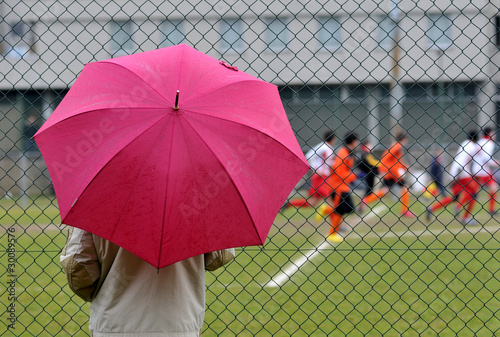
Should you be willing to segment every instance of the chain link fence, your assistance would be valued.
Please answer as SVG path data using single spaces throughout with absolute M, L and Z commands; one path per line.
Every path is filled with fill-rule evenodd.
M 315 187 L 313 170 L 302 179 L 277 217 L 265 246 L 238 249 L 236 259 L 223 270 L 207 274 L 207 303 L 203 336 L 261 335 L 266 336 L 497 336 L 500 332 L 500 264 L 497 183 L 476 178 L 478 187 L 455 199 L 458 177 L 453 170 L 469 134 L 491 127 L 494 132 L 488 146 L 494 144 L 499 118 L 500 15 L 497 1 L 427 1 L 405 0 L 375 1 L 231 1 L 217 2 L 191 1 L 0 1 L 0 148 L 1 300 L 0 334 L 18 336 L 88 336 L 88 305 L 70 292 L 58 261 L 67 232 L 60 219 L 50 177 L 32 136 L 56 108 L 86 63 L 184 43 L 253 75 L 278 86 L 287 115 L 305 154 L 322 142 L 325 131 L 336 135 L 333 151 L 340 150 L 345 133 L 354 132 L 367 144 L 377 162 L 403 131 L 408 142 L 403 142 L 404 177 L 389 188 L 379 161 L 372 191 L 379 192 L 378 198 L 369 198 L 360 165 L 353 169 L 360 178 L 350 185 L 355 212 L 344 216 L 336 230 L 337 243 L 328 239 L 338 213 L 327 208 L 334 201 L 318 198 L 309 189 Z M 489 161 L 480 162 L 475 152 L 472 162 L 483 165 L 489 176 L 497 179 L 497 154 L 489 150 Z M 357 163 L 363 157 L 360 146 L 353 151 Z

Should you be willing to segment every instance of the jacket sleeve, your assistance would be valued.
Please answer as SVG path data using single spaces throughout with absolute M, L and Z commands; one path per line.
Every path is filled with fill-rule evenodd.
M 229 249 L 225 249 L 207 253 L 204 254 L 205 270 L 209 271 L 213 271 L 221 267 L 231 261 L 235 256 L 235 251 L 234 247 Z
M 100 275 L 100 266 L 94 245 L 92 234 L 78 228 L 70 227 L 68 234 L 66 245 L 62 252 L 60 259 L 61 264 L 66 275 L 69 286 L 74 293 L 86 301 L 91 301 L 97 285 Z

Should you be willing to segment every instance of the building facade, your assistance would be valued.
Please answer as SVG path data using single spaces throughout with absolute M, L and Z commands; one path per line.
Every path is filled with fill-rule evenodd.
M 442 145 L 455 143 L 467 127 L 497 124 L 497 98 L 499 53 L 498 22 L 498 4 L 488 1 L 373 0 L 353 1 L 292 1 L 287 3 L 256 1 L 249 5 L 245 1 L 205 2 L 173 1 L 117 1 L 104 3 L 92 1 L 0 1 L 0 35 L 4 37 L 0 44 L 0 109 L 2 113 L 0 148 L 3 154 L 25 150 L 23 134 L 29 115 L 35 115 L 37 126 L 53 111 L 86 63 L 182 43 L 186 43 L 211 56 L 222 59 L 253 75 L 278 85 L 291 123 L 305 151 L 317 142 L 322 130 L 329 127 L 339 135 L 353 130 L 383 145 L 391 142 L 391 135 L 399 129 L 407 130 L 415 146 L 426 148 L 438 142 Z

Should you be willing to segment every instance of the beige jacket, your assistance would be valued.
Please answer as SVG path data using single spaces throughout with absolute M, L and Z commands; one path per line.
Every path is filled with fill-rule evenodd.
M 205 308 L 205 279 L 204 270 L 214 270 L 234 258 L 234 249 L 222 250 L 193 257 L 163 268 L 159 270 L 119 246 L 83 230 L 71 227 L 66 244 L 61 256 L 61 263 L 66 274 L 70 288 L 80 297 L 91 302 L 89 328 L 94 337 L 112 336 L 117 337 L 133 337 L 137 336 L 160 337 L 181 337 L 199 336 L 203 324 Z

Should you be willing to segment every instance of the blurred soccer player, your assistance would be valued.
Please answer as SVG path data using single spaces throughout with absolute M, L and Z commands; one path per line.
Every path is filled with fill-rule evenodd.
M 314 207 L 319 203 L 328 198 L 334 190 L 328 185 L 327 180 L 331 173 L 331 169 L 335 156 L 333 146 L 335 142 L 335 137 L 334 133 L 330 131 L 326 131 L 323 136 L 323 142 L 314 147 L 306 153 L 306 157 L 313 171 L 311 178 L 311 185 L 308 198 L 298 198 L 287 201 L 286 207 L 293 206 L 297 208 L 302 207 Z
M 493 157 L 495 145 L 495 133 L 492 127 L 486 127 L 483 131 L 484 135 L 477 143 L 479 147 L 479 153 L 474 159 L 473 165 L 477 167 L 473 169 L 478 172 L 476 174 L 476 179 L 481 188 L 486 189 L 490 196 L 488 209 L 490 214 L 492 215 L 496 214 L 496 193 L 498 189 L 498 185 L 493 175 L 493 170 L 497 165 Z
M 348 133 L 344 139 L 344 146 L 339 150 L 335 159 L 332 165 L 332 173 L 328 180 L 329 185 L 333 188 L 333 206 L 330 212 L 330 229 L 327 240 L 331 242 L 341 242 L 343 239 L 339 232 L 344 216 L 354 211 L 354 205 L 351 196 L 351 188 L 350 184 L 355 181 L 357 177 L 353 172 L 354 163 L 353 152 L 359 143 L 358 136 L 354 133 Z
M 444 171 L 445 170 L 442 164 L 442 152 L 443 152 L 441 148 L 436 148 L 431 158 L 429 169 L 429 174 L 431 179 L 427 189 L 432 195 L 436 196 L 441 193 L 444 195 L 446 195 L 445 187 L 443 183 Z M 432 190 L 431 187 L 435 187 Z
M 382 176 L 383 187 L 379 190 L 363 198 L 360 205 L 360 212 L 369 204 L 380 199 L 388 193 L 390 189 L 395 186 L 399 186 L 401 190 L 400 200 L 402 204 L 401 212 L 401 216 L 406 217 L 414 218 L 415 216 L 409 209 L 410 192 L 404 180 L 404 175 L 407 173 L 408 169 L 407 165 L 403 162 L 404 148 L 407 143 L 407 138 L 406 134 L 401 132 L 396 135 L 396 140 L 383 154 L 380 160 L 379 171 Z
M 452 195 L 445 197 L 428 207 L 426 217 L 429 222 L 433 212 L 445 207 L 453 202 L 458 202 L 457 214 L 462 208 L 465 210 L 461 221 L 465 224 L 471 225 L 476 224 L 471 213 L 475 203 L 475 197 L 480 186 L 474 178 L 473 163 L 480 149 L 476 142 L 478 137 L 477 132 L 474 130 L 468 132 L 467 139 L 461 143 L 457 152 L 450 170 L 450 174 L 454 180 L 452 184 Z
M 371 195 L 374 191 L 375 179 L 379 172 L 379 162 L 372 153 L 372 146 L 370 142 L 365 139 L 360 145 L 361 157 L 359 162 L 355 167 L 360 170 L 359 177 L 364 181 L 365 187 L 365 196 Z

